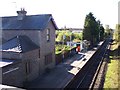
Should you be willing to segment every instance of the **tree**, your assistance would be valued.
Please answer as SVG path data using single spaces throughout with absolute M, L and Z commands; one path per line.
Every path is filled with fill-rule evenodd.
M 101 24 L 100 20 L 97 20 L 96 33 L 96 37 L 97 41 L 100 41 L 100 30 Z
M 98 26 L 97 31 L 97 36 L 100 36 L 96 39 L 99 41 L 103 40 L 104 38 L 104 28 L 101 23 L 99 19 L 97 22 Z
M 110 28 L 109 25 L 106 25 L 105 28 L 105 37 L 112 37 L 113 35 L 113 29 Z
M 62 42 L 63 40 L 63 33 L 59 32 L 58 34 L 57 32 L 57 36 L 56 41 L 58 42 Z
M 104 31 L 105 33 L 104 28 L 101 23 L 100 30 L 100 41 L 104 39 Z
M 73 33 L 72 36 L 73 36 L 72 39 L 82 40 L 82 33 Z
M 72 33 L 70 31 L 66 30 L 61 30 L 63 31 L 57 31 L 56 34 L 57 34 L 56 39 L 57 42 L 63 42 L 63 34 L 65 37 L 64 42 L 70 41 L 70 37 L 72 37 Z
M 86 16 L 84 26 L 83 35 L 83 39 L 86 40 L 90 41 L 92 47 L 93 46 L 97 43 L 97 42 L 99 38 L 99 23 L 101 22 L 97 21 L 96 20 L 96 19 L 91 12 L 87 15 Z
M 105 28 L 105 32 L 107 36 L 107 38 L 110 34 L 110 29 L 109 25 L 106 25 Z

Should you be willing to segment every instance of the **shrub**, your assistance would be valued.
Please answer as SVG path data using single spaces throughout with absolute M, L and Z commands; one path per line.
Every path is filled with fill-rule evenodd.
M 55 45 L 55 54 L 59 54 L 63 52 L 64 51 L 68 51 L 72 49 L 68 46 L 66 45 Z

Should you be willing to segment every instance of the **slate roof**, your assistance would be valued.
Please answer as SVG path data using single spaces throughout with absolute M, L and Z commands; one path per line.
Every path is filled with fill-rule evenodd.
M 17 36 L 9 40 L 1 46 L 0 47 L 3 47 L 1 48 L 0 49 L 0 51 L 13 52 L 25 53 L 26 52 L 39 48 L 39 46 L 38 46 L 34 43 L 33 43 L 31 39 L 26 36 L 22 35 L 24 36 Z
M 13 63 L 14 61 L 13 60 L 3 59 L 1 60 L 0 61 L 0 68 L 8 65 Z
M 23 20 L 18 20 L 18 16 L 3 17 L 2 18 L 2 29 L 5 30 L 44 30 L 47 26 L 49 21 L 51 20 L 52 21 L 54 26 L 55 26 L 55 29 L 58 29 L 56 24 L 54 20 L 55 19 L 53 19 L 51 14 L 41 14 L 39 15 L 26 15 Z

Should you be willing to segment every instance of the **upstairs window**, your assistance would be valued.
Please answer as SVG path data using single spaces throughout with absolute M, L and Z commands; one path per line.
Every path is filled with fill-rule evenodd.
M 47 34 L 46 39 L 47 37 L 47 42 L 51 41 L 50 40 L 50 29 L 47 29 Z

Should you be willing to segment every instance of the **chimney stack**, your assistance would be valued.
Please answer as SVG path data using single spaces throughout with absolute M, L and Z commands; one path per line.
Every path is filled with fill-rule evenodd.
M 26 15 L 27 11 L 26 12 L 24 8 L 20 8 L 22 9 L 19 11 L 17 11 L 18 16 L 18 20 L 23 20 Z

